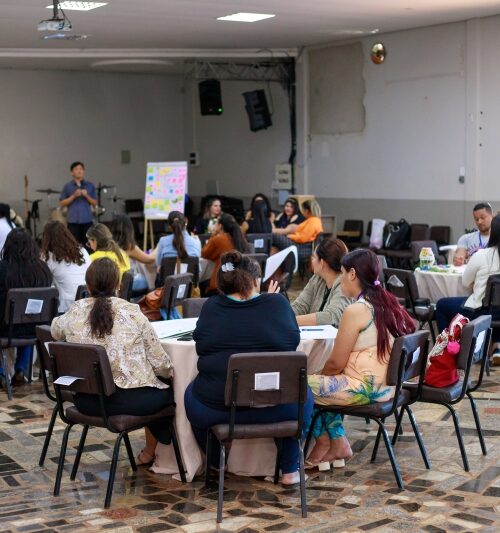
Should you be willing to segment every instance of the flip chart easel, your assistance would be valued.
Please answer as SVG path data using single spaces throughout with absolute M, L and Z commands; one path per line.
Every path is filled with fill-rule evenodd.
M 179 162 L 151 162 L 147 163 L 147 167 L 144 208 L 144 238 L 143 245 L 145 250 L 147 246 L 148 233 L 150 237 L 151 248 L 154 248 L 154 243 L 153 220 L 166 220 L 171 211 L 177 211 L 184 212 L 185 196 L 187 189 L 187 162 L 183 161 Z

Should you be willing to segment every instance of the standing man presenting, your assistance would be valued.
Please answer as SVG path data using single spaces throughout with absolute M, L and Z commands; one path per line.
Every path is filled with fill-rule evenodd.
M 80 244 L 85 245 L 86 241 L 86 232 L 92 224 L 92 212 L 91 207 L 97 206 L 96 192 L 95 187 L 91 182 L 84 180 L 85 168 L 83 162 L 73 162 L 70 167 L 71 174 L 73 178 L 70 182 L 66 183 L 60 195 L 60 206 L 68 208 L 67 216 L 68 228 Z

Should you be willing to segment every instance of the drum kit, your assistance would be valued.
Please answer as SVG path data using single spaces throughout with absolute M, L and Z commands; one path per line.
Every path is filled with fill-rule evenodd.
M 28 179 L 25 175 L 25 196 L 24 200 L 25 206 L 25 227 L 32 233 L 35 238 L 37 237 L 37 223 L 40 219 L 40 213 L 39 204 L 45 200 L 47 201 L 49 213 L 48 219 L 52 221 L 56 220 L 66 224 L 67 212 L 67 207 L 61 207 L 54 204 L 54 196 L 58 198 L 61 191 L 50 188 L 36 189 L 36 192 L 47 196 L 44 198 L 39 198 L 35 200 L 28 199 Z M 106 213 L 106 209 L 103 205 L 104 200 L 111 201 L 113 205 L 112 212 L 113 217 L 117 211 L 117 202 L 125 200 L 117 196 L 116 185 L 102 184 L 100 182 L 96 188 L 98 204 L 92 208 L 93 214 L 96 222 L 100 222 L 102 216 Z M 110 198 L 106 197 L 109 192 L 112 196 Z

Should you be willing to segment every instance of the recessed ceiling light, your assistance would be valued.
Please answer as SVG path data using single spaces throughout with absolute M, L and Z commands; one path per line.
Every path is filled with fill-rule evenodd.
M 275 14 L 268 14 L 250 13 L 240 12 L 234 14 L 217 18 L 217 20 L 225 21 L 244 22 L 255 22 L 266 19 L 275 17 Z
M 378 28 L 371 30 L 370 34 L 371 33 L 374 34 L 379 33 L 380 30 Z
M 64 33 L 57 33 L 55 34 L 51 34 L 43 36 L 44 41 L 45 40 L 68 40 L 66 41 L 82 40 L 87 39 L 88 35 L 83 35 L 73 34 L 69 35 Z
M 108 4 L 108 2 L 96 2 L 74 1 L 63 1 L 58 4 L 58 7 L 64 10 L 85 11 L 89 11 L 97 8 L 102 7 Z M 50 6 L 46 6 L 47 9 L 53 9 L 53 5 L 48 5 Z

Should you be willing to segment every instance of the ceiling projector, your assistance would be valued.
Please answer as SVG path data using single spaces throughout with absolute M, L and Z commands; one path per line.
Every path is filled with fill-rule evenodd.
M 53 19 L 43 20 L 39 22 L 37 27 L 38 31 L 71 31 L 72 27 L 71 23 L 68 19 L 58 18 L 51 18 Z

